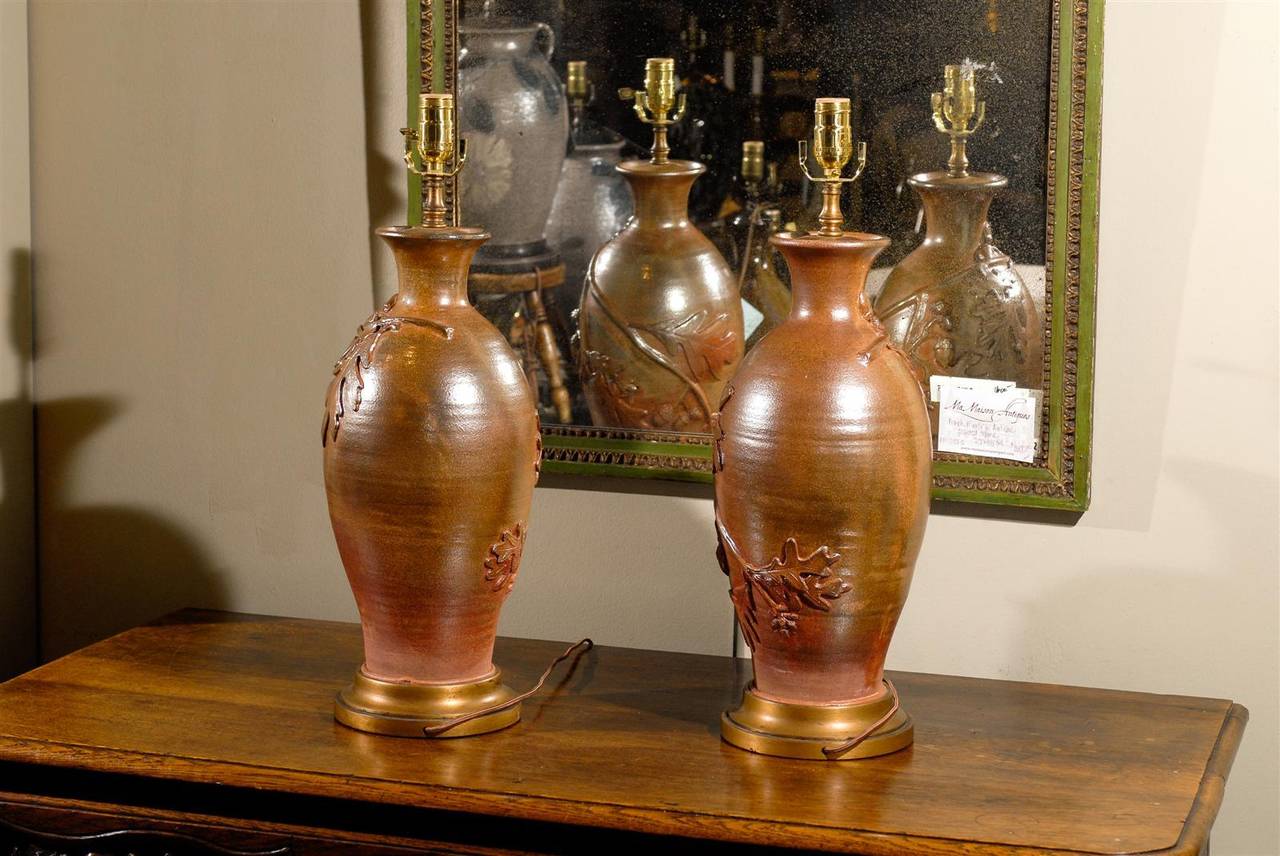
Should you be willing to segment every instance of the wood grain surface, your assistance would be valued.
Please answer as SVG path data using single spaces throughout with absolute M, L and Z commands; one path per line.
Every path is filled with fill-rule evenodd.
M 1248 713 L 1229 701 L 890 672 L 917 723 L 914 747 L 878 759 L 841 763 L 806 762 L 751 755 L 723 744 L 718 737 L 718 715 L 735 702 L 751 668 L 728 658 L 597 647 L 525 707 L 524 720 L 508 730 L 474 738 L 430 741 L 372 736 L 350 730 L 332 720 L 332 699 L 362 659 L 358 625 L 185 610 L 156 624 L 132 630 L 0 685 L 0 763 L 74 769 L 81 774 L 117 774 L 296 795 L 612 830 L 704 840 L 859 853 L 977 854 L 1199 852 L 1206 841 Z M 495 658 L 514 687 L 523 689 L 564 646 L 559 642 L 499 639 Z

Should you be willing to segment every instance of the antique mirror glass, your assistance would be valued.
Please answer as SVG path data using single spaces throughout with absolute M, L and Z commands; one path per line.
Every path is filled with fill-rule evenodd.
M 469 164 L 449 198 L 461 223 L 485 226 L 495 237 L 476 259 L 471 298 L 511 341 L 538 396 L 548 471 L 710 480 L 710 416 L 737 361 L 790 311 L 789 273 L 767 238 L 780 230 L 815 229 L 822 199 L 797 159 L 798 144 L 813 134 L 814 100 L 823 97 L 849 98 L 855 138 L 866 143 L 865 169 L 842 190 L 847 228 L 886 235 L 893 243 L 876 261 L 867 291 L 890 340 L 908 354 L 929 402 L 935 431 L 935 498 L 1082 510 L 1088 503 L 1101 2 L 1041 0 L 861 0 L 698 0 L 508 0 L 410 0 L 410 107 L 420 91 L 455 91 Z M 685 197 L 645 198 L 616 168 L 621 161 L 649 159 L 657 117 L 675 158 L 705 166 Z M 643 252 L 602 250 L 634 217 L 654 228 Z M 671 58 L 676 99 L 662 112 L 655 86 L 664 69 L 653 58 Z M 636 284 L 606 295 L 598 280 L 626 265 Z M 684 214 L 700 236 L 680 231 Z

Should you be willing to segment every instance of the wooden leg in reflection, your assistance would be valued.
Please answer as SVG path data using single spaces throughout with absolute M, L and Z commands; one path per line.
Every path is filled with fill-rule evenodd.
M 552 404 L 561 423 L 570 424 L 572 416 L 570 396 L 564 382 L 563 366 L 561 356 L 555 340 L 554 331 L 548 318 L 542 298 L 541 275 L 539 270 L 536 287 L 531 291 L 526 293 L 526 300 L 529 308 L 538 357 L 548 380 L 548 386 Z
M 515 312 L 508 336 L 508 340 L 512 348 L 516 352 L 528 384 L 536 399 L 538 395 L 538 364 L 534 341 L 533 326 L 530 322 L 527 306 L 523 311 Z

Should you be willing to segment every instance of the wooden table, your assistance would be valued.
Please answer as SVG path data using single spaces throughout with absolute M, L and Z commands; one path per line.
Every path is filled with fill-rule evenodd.
M 875 854 L 1203 853 L 1248 713 L 1228 701 L 916 674 L 893 675 L 917 727 L 914 747 L 876 760 L 828 763 L 767 758 L 732 749 L 718 738 L 718 717 L 749 676 L 749 664 L 726 658 L 600 647 L 582 656 L 568 677 L 557 676 L 512 729 L 480 737 L 438 741 L 375 737 L 346 729 L 332 721 L 332 698 L 361 660 L 358 626 L 189 610 L 102 642 L 0 686 L 0 854 L 322 853 L 755 852 L 774 847 Z M 510 639 L 499 641 L 497 657 L 515 687 L 527 686 L 564 644 Z

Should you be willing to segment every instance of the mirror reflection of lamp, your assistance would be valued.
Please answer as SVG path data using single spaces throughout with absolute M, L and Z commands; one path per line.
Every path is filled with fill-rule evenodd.
M 646 62 L 644 90 L 640 91 L 624 88 L 619 90 L 620 99 L 634 101 L 634 110 L 639 120 L 653 127 L 653 144 L 651 152 L 651 164 L 664 164 L 669 162 L 668 133 L 670 126 L 680 121 L 686 111 L 686 98 L 684 93 L 676 93 L 674 58 L 648 58 Z
M 966 151 L 967 140 L 983 123 L 985 116 L 985 101 L 976 101 L 975 68 L 971 63 L 944 66 L 944 91 L 932 93 L 931 101 L 933 120 L 938 130 L 950 137 L 951 153 L 948 163 L 948 175 L 952 177 L 964 177 L 968 175 L 968 161 Z

